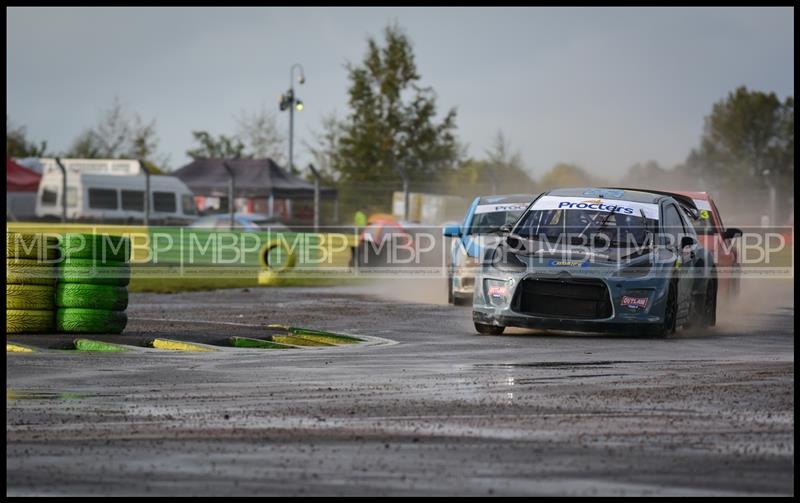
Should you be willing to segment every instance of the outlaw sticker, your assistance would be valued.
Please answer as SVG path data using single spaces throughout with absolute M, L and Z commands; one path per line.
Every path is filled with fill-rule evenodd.
M 621 305 L 633 309 L 642 309 L 646 307 L 648 303 L 648 297 L 642 297 L 622 296 Z

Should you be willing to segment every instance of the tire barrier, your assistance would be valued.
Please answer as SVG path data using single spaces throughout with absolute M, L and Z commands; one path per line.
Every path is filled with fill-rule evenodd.
M 62 237 L 60 245 L 63 258 L 58 268 L 58 284 L 55 290 L 55 301 L 57 308 L 55 319 L 56 329 L 61 332 L 72 333 L 121 333 L 127 325 L 127 316 L 125 310 L 128 304 L 128 295 L 127 286 L 131 278 L 130 264 L 131 247 L 129 237 L 102 234 L 90 234 L 68 233 Z
M 53 286 L 37 285 L 7 284 L 7 309 L 18 310 L 47 310 L 52 311 L 54 307 L 54 290 Z
M 46 285 L 53 286 L 57 276 L 57 269 L 54 264 L 43 263 L 35 259 L 7 258 L 7 284 L 36 285 Z
M 295 252 L 289 247 L 285 241 L 281 240 L 274 240 L 265 244 L 259 251 L 259 255 L 261 267 L 267 270 L 275 273 L 279 273 L 287 271 L 291 269 L 295 266 L 297 259 Z M 275 255 L 286 258 L 282 264 L 278 263 L 278 259 Z
M 131 253 L 131 247 L 129 238 L 122 236 L 117 236 L 106 234 L 91 234 L 67 233 L 62 237 L 60 245 L 61 252 L 64 257 L 76 259 L 88 259 L 97 260 L 105 262 L 129 262 Z
M 7 309 L 6 313 L 7 317 L 7 334 L 47 332 L 53 330 L 54 314 L 52 310 L 25 310 Z
M 61 308 L 56 311 L 55 322 L 56 320 L 56 329 L 60 332 L 73 333 L 121 333 L 127 325 L 127 314 L 123 311 L 114 311 L 97 309 L 77 308 Z
M 70 283 L 100 285 L 123 287 L 127 286 L 130 281 L 130 264 L 125 262 L 112 262 L 110 261 L 102 262 L 98 260 L 64 258 L 58 268 L 58 279 L 59 283 Z
M 59 250 L 59 242 L 57 237 L 41 233 L 32 234 L 11 232 L 7 232 L 7 258 L 49 260 L 53 260 L 58 258 Z
M 40 233 L 25 233 L 7 232 L 7 262 L 6 285 L 7 299 L 6 304 L 7 334 L 46 332 L 53 330 L 54 320 L 54 288 L 57 270 L 53 259 L 58 257 L 57 238 Z
M 89 284 L 83 283 L 59 283 L 55 290 L 55 305 L 60 308 L 83 308 L 98 309 L 116 311 L 123 311 L 127 308 L 128 302 L 128 288 L 114 286 Z

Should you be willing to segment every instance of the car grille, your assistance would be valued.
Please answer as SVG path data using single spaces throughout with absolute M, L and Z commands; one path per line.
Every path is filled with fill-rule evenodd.
M 603 281 L 595 279 L 572 278 L 568 279 L 555 279 L 525 278 L 517 289 L 513 310 L 521 313 L 535 316 L 586 319 L 602 319 L 611 317 L 613 312 L 607 287 Z

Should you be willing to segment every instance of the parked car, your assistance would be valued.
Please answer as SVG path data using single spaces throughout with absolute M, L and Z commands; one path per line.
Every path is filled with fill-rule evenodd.
M 235 213 L 233 227 L 231 227 L 230 213 L 214 214 L 201 217 L 190 225 L 189 228 L 197 228 L 225 230 L 238 230 L 255 232 L 260 231 L 287 231 L 290 229 L 286 225 L 280 222 L 277 217 L 271 217 L 261 214 Z
M 453 237 L 447 268 L 448 302 L 455 305 L 472 304 L 475 274 L 478 267 L 482 249 L 491 244 L 495 244 L 500 237 L 500 232 L 505 226 L 513 224 L 536 196 L 529 194 L 515 194 L 513 195 L 497 195 L 476 197 L 470 206 L 461 224 L 445 226 L 443 232 L 445 237 Z
M 487 247 L 476 277 L 472 320 L 478 333 L 501 334 L 506 327 L 520 327 L 588 331 L 631 331 L 665 336 L 686 325 L 709 327 L 716 324 L 717 284 L 712 256 L 700 243 L 696 232 L 673 196 L 636 190 L 600 188 L 573 188 L 549 191 L 541 195 L 532 203 L 507 235 L 495 245 Z

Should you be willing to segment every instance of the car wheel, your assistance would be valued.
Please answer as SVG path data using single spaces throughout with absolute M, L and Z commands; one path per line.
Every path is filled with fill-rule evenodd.
M 667 337 L 674 333 L 676 328 L 677 310 L 677 284 L 674 279 L 670 281 L 668 289 L 664 318 L 662 326 L 658 330 L 657 335 L 661 337 Z
M 505 327 L 502 326 L 488 325 L 475 322 L 474 325 L 477 332 L 481 334 L 488 335 L 501 335 L 504 331 Z

